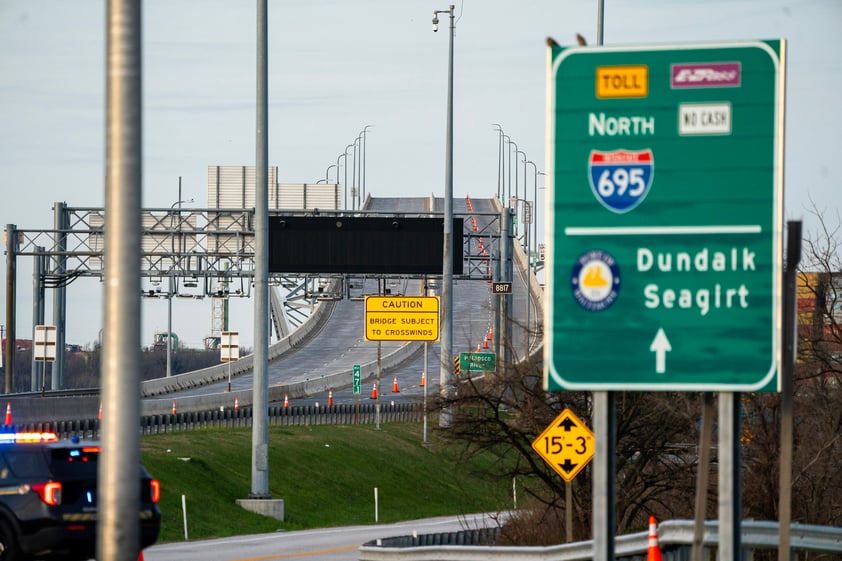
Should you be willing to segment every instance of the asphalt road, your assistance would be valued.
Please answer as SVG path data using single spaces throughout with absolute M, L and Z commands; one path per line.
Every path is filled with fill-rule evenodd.
M 174 542 L 154 546 L 144 551 L 144 561 L 267 561 L 285 559 L 305 558 L 311 561 L 346 561 L 358 559 L 358 548 L 364 543 L 380 538 L 417 534 L 448 532 L 497 525 L 492 517 L 485 515 L 468 515 L 463 517 L 444 517 L 403 522 L 391 524 L 381 524 L 251 535 L 200 541 Z
M 340 372 L 350 372 L 353 365 L 370 363 L 376 359 L 377 343 L 365 340 L 363 294 L 378 294 L 377 279 L 372 278 L 365 280 L 357 279 L 351 295 L 357 297 L 338 301 L 327 325 L 308 343 L 269 364 L 269 385 L 286 385 Z M 453 353 L 477 351 L 477 345 L 482 343 L 492 324 L 492 305 L 491 284 L 481 280 L 456 280 L 453 289 Z M 395 373 L 381 378 L 380 400 L 402 401 L 422 399 L 421 374 L 424 369 L 423 354 L 416 360 L 396 373 L 400 392 L 393 392 Z M 421 199 L 371 199 L 374 210 L 394 209 L 397 204 L 402 211 L 419 213 L 424 211 Z M 436 392 L 440 375 L 440 343 L 431 343 L 428 352 L 428 393 Z M 420 295 L 421 289 L 420 280 L 388 279 L 388 287 L 393 294 Z M 224 393 L 227 389 L 227 381 L 171 394 L 168 398 Z M 525 286 L 521 275 L 515 275 L 514 318 L 525 315 Z M 493 205 L 489 199 L 479 199 L 473 203 L 481 230 L 489 219 L 488 214 L 493 212 Z M 349 376 L 348 385 L 333 389 L 334 404 L 354 403 L 354 396 L 348 387 L 352 381 Z M 233 391 L 253 388 L 252 374 L 248 373 L 234 378 L 231 387 Z M 373 385 L 369 378 L 374 373 L 368 369 L 362 373 L 364 382 L 360 400 L 370 399 Z M 297 401 L 297 405 L 314 404 L 327 405 L 328 395 L 324 394 Z M 381 356 L 396 351 L 404 342 L 381 342 Z M 469 213 L 465 200 L 455 200 L 454 211 L 461 213 Z M 523 340 L 520 329 L 514 329 L 512 344 L 518 346 Z M 490 238 L 486 238 L 486 244 L 491 244 Z

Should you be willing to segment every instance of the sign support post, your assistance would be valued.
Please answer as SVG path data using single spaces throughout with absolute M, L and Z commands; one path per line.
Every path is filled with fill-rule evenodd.
M 594 560 L 613 560 L 616 525 L 615 499 L 616 391 L 687 391 L 720 392 L 720 534 L 723 559 L 739 556 L 739 392 L 780 391 L 783 198 L 783 136 L 786 41 L 780 40 L 630 47 L 601 46 L 597 46 L 564 48 L 553 44 L 549 49 L 547 112 L 548 123 L 547 256 L 548 307 L 546 311 L 545 390 L 594 391 L 594 424 L 598 445 L 594 473 Z
M 221 357 L 221 362 L 228 362 L 228 392 L 230 393 L 232 388 L 231 377 L 231 362 L 239 360 L 239 333 L 235 331 L 225 331 L 221 333 L 220 349 Z
M 359 423 L 359 409 L 360 405 L 361 383 L 361 366 L 356 363 L 353 367 L 353 391 L 355 399 L 355 423 Z

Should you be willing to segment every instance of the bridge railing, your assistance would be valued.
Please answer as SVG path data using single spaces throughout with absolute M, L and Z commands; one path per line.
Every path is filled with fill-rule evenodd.
M 377 416 L 375 403 L 361 403 L 358 410 L 354 404 L 343 404 L 331 406 L 288 406 L 274 405 L 269 408 L 269 425 L 288 426 L 374 424 Z M 139 427 L 143 434 L 155 434 L 213 428 L 251 427 L 253 409 L 248 406 L 235 409 L 197 411 L 180 413 L 147 415 L 140 418 Z M 15 426 L 17 431 L 55 432 L 60 439 L 78 438 L 83 439 L 98 439 L 101 421 L 94 417 L 74 420 L 27 423 Z M 423 414 L 423 405 L 416 403 L 382 403 L 380 409 L 380 423 L 407 422 L 421 422 Z
M 461 532 L 385 538 L 365 543 L 359 550 L 358 561 L 509 561 L 513 559 L 520 561 L 591 561 L 593 557 L 593 541 L 586 541 L 543 547 L 513 546 L 495 546 L 497 534 L 493 529 L 476 530 L 472 529 Z M 822 554 L 821 559 L 842 559 L 842 528 L 811 525 L 791 524 L 791 551 L 793 560 L 801 558 L 800 554 L 806 552 Z M 693 540 L 694 524 L 693 520 L 670 520 L 657 525 L 663 561 L 686 561 L 690 559 Z M 778 545 L 778 522 L 745 520 L 741 526 L 741 543 L 744 559 L 753 559 L 756 551 L 776 550 Z M 648 546 L 648 531 L 618 536 L 615 541 L 615 560 L 620 561 L 646 561 Z M 718 521 L 705 522 L 703 541 L 703 559 L 711 559 L 718 548 Z

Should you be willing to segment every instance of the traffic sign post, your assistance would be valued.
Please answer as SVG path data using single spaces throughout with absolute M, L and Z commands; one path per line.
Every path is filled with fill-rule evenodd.
M 512 283 L 510 282 L 492 282 L 492 293 L 498 295 L 506 295 L 513 294 Z
M 550 132 L 547 253 L 548 291 L 545 387 L 549 390 L 777 391 L 780 356 L 782 228 L 784 41 L 758 41 L 681 46 L 552 48 L 548 107 Z
M 564 409 L 548 427 L 532 442 L 532 447 L 566 482 L 570 482 L 593 458 L 594 450 L 594 435 L 586 425 L 569 409 Z
M 36 325 L 34 328 L 35 335 L 33 356 L 35 361 L 44 362 L 53 362 L 56 358 L 56 326 L 52 325 Z
M 223 331 L 221 334 L 220 346 L 221 362 L 228 362 L 228 392 L 230 392 L 232 388 L 231 377 L 231 362 L 239 360 L 239 333 L 236 331 Z
M 365 337 L 367 341 L 424 341 L 433 342 L 439 339 L 439 296 L 427 297 L 367 296 L 365 300 Z
M 221 333 L 220 348 L 220 357 L 222 362 L 230 362 L 239 360 L 239 333 L 235 331 L 227 331 Z
M 361 369 L 360 365 L 353 365 L 353 393 L 358 396 L 361 392 Z
M 459 354 L 459 369 L 462 371 L 496 371 L 496 353 L 468 352 L 464 352 Z

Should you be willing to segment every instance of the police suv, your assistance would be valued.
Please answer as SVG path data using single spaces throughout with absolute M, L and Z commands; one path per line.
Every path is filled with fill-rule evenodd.
M 94 557 L 96 546 L 97 505 L 97 476 L 100 447 L 95 441 L 59 440 L 53 432 L 18 432 L 14 433 L 0 433 L 0 561 L 18 561 L 32 559 L 86 560 Z M 141 549 L 155 543 L 160 529 L 160 512 L 157 505 L 160 494 L 160 484 L 141 467 L 141 481 L 139 522 L 141 526 Z

